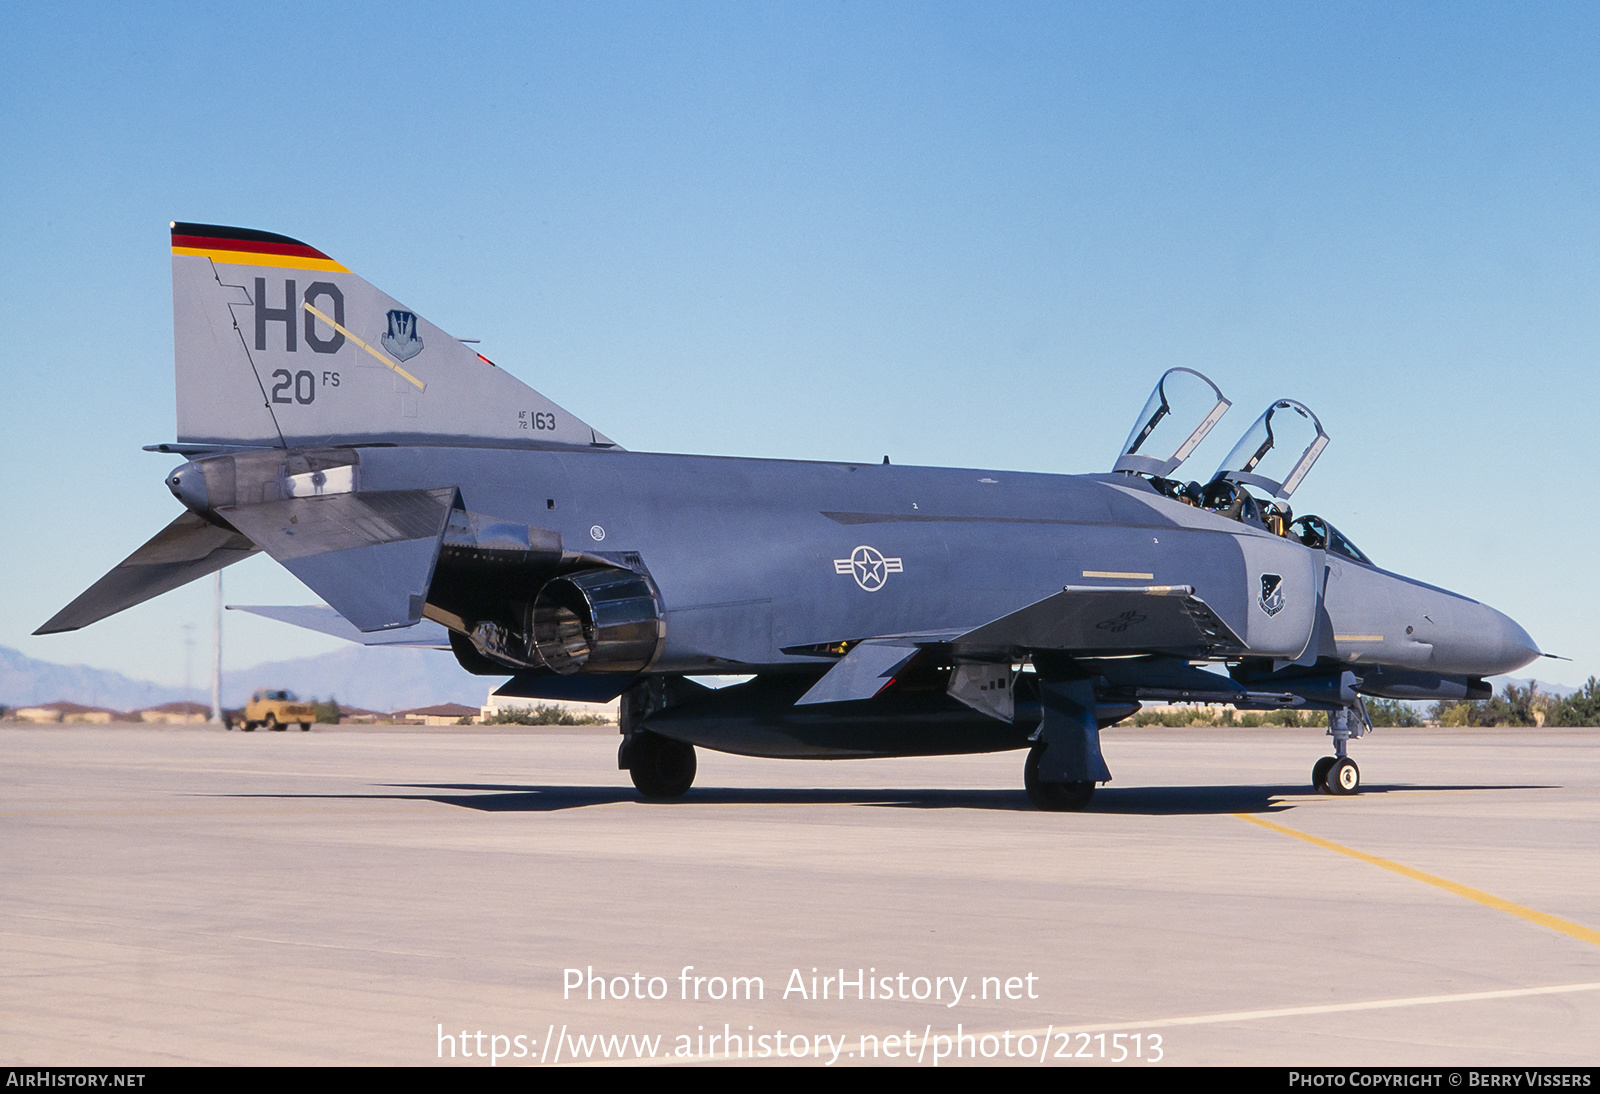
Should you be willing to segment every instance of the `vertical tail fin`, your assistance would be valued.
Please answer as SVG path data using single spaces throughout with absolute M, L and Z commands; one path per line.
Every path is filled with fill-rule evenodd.
M 494 442 L 531 445 L 616 446 L 595 430 L 316 249 L 289 237 L 237 227 L 175 223 L 171 224 L 178 440 L 183 443 L 290 447 L 369 441 L 411 443 Z

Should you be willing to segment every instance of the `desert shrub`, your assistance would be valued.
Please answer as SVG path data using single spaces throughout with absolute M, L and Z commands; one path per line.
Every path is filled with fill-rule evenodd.
M 589 714 L 574 714 L 554 704 L 540 703 L 532 707 L 503 709 L 485 720 L 484 724 L 497 725 L 501 724 L 575 726 L 608 724 L 610 720 L 601 716 Z

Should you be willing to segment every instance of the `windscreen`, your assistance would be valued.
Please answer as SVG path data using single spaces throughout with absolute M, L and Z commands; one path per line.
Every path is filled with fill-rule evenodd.
M 1366 565 L 1374 565 L 1365 553 L 1327 521 L 1317 516 L 1309 515 L 1295 521 L 1291 529 L 1291 534 L 1307 547 L 1332 553 Z

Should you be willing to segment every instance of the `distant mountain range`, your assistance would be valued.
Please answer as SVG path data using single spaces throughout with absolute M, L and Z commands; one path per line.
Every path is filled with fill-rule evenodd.
M 1503 693 L 1508 684 L 1523 688 L 1534 684 L 1539 694 L 1554 696 L 1559 699 L 1567 698 L 1581 689 L 1577 687 L 1569 686 L 1529 678 L 1497 677 L 1491 680 L 1497 692 Z
M 223 673 L 223 705 L 231 707 L 243 705 L 252 690 L 261 687 L 286 688 L 306 697 L 336 699 L 343 705 L 387 711 L 452 701 L 478 707 L 503 678 L 472 676 L 460 668 L 452 654 L 437 650 L 351 646 L 333 653 L 259 665 Z M 121 711 L 131 711 L 181 699 L 209 702 L 209 685 L 188 691 L 84 665 L 64 665 L 36 660 L 10 648 L 0 647 L 0 704 L 12 707 L 63 700 Z

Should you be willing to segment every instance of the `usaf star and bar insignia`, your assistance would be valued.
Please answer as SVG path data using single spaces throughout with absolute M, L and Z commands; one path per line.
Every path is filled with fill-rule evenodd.
M 863 545 L 855 548 L 849 558 L 833 560 L 836 575 L 851 575 L 859 586 L 867 592 L 876 592 L 883 587 L 889 574 L 903 572 L 903 560 L 899 557 L 886 557 L 874 547 Z

